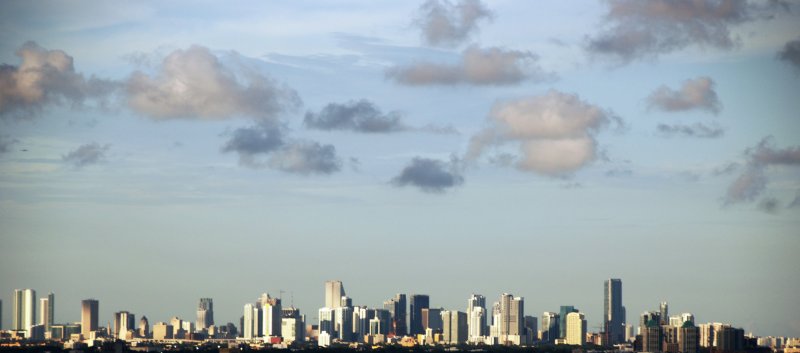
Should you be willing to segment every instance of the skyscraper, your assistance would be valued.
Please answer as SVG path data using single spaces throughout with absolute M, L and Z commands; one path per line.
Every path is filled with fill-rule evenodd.
M 341 306 L 341 298 L 346 295 L 342 282 L 337 280 L 330 281 L 325 281 L 325 307 L 333 309 Z
M 409 308 L 410 314 L 410 335 L 425 334 L 425 331 L 422 324 L 422 317 L 421 313 L 423 308 L 429 308 L 429 295 L 416 294 L 411 297 Z
M 473 294 L 468 300 L 467 312 L 468 318 L 468 338 L 470 342 L 474 342 L 478 340 L 478 337 L 486 336 L 488 334 L 486 324 L 487 319 L 486 308 L 486 298 L 482 295 Z
M 571 312 L 567 313 L 567 319 L 565 323 L 566 328 L 565 333 L 566 343 L 570 345 L 583 345 L 587 342 L 585 340 L 587 329 L 587 323 L 583 313 L 576 312 Z
M 665 300 L 660 303 L 659 309 L 660 315 L 660 325 L 664 325 L 668 324 L 669 319 L 668 308 L 668 304 Z
M 3 328 L 2 321 L 3 316 L 2 313 L 2 300 L 0 300 L 0 330 L 4 329 Z
M 443 327 L 442 318 L 442 313 L 443 309 L 427 308 L 423 308 L 421 313 L 423 330 L 425 333 L 429 327 L 434 333 L 438 333 L 442 332 Z
M 115 312 L 114 331 L 114 336 L 121 340 L 127 340 L 127 332 L 134 329 L 135 321 L 135 315 L 130 313 L 126 311 Z
M 99 307 L 99 302 L 94 299 L 86 299 L 81 302 L 82 307 L 81 312 L 81 333 L 85 338 L 89 338 L 90 332 L 96 331 L 98 327 Z
M 149 322 L 146 316 L 143 315 L 140 320 L 139 325 L 139 333 L 140 337 L 147 338 L 149 337 L 149 333 L 150 329 L 149 326 Z
M 451 344 L 460 344 L 467 341 L 468 331 L 468 317 L 467 313 L 456 311 L 441 311 L 440 315 L 443 325 L 443 338 L 446 343 Z
M 567 315 L 573 312 L 577 312 L 579 311 L 573 307 L 575 306 L 561 306 L 559 314 L 560 319 L 559 326 L 559 338 L 565 338 L 567 330 Z
M 244 304 L 242 325 L 242 337 L 246 339 L 252 339 L 258 337 L 261 331 L 261 309 L 260 305 L 255 304 L 251 303 Z
M 544 312 L 541 318 L 542 338 L 543 343 L 554 343 L 556 339 L 560 332 L 559 325 L 559 314 L 552 312 Z
M 39 320 L 39 324 L 44 326 L 45 332 L 49 332 L 50 328 L 53 324 L 54 320 L 54 293 L 49 293 L 47 297 L 40 299 L 40 307 L 39 311 L 40 313 Z
M 608 345 L 612 345 L 624 342 L 624 327 L 625 321 L 624 314 L 624 310 L 622 306 L 622 284 L 620 279 L 610 279 L 604 282 L 604 329 L 606 337 L 606 341 Z
M 35 312 L 36 294 L 34 290 L 30 289 L 16 289 L 14 292 L 14 297 L 12 323 L 12 330 L 24 330 L 27 338 L 30 334 L 30 329 L 35 323 Z
M 524 299 L 521 297 L 514 297 L 511 294 L 505 293 L 500 296 L 500 307 L 499 336 L 501 344 L 520 344 L 525 342 L 524 331 Z
M 391 319 L 390 332 L 397 336 L 403 336 L 407 334 L 406 311 L 406 295 L 397 293 L 395 297 L 384 302 L 384 309 L 389 311 L 391 315 Z
M 262 327 L 261 336 L 266 337 L 281 337 L 282 319 L 282 311 L 281 300 L 278 298 L 270 297 L 268 293 L 263 293 L 260 299 L 261 309 L 263 317 L 262 320 Z
M 207 330 L 210 326 L 214 325 L 213 306 L 213 302 L 212 298 L 200 298 L 198 305 L 196 327 L 198 331 Z

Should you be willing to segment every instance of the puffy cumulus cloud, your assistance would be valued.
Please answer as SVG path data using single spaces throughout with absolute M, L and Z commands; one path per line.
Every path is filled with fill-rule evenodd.
M 386 133 L 406 130 L 407 128 L 401 121 L 401 117 L 399 112 L 393 111 L 385 114 L 371 102 L 367 100 L 360 100 L 358 101 L 351 101 L 343 104 L 333 103 L 329 103 L 318 113 L 307 112 L 304 119 L 305 126 L 312 129 L 323 130 L 346 130 L 369 133 Z
M 152 76 L 139 71 L 134 72 L 127 82 L 128 105 L 134 110 L 155 119 L 195 119 L 214 120 L 240 116 L 261 119 L 275 120 L 280 113 L 296 108 L 301 104 L 299 96 L 291 88 L 278 84 L 269 78 L 253 70 L 235 70 L 223 64 L 208 48 L 195 45 L 185 50 L 176 50 L 165 57 L 158 68 L 158 72 Z
M 386 71 L 386 77 L 404 85 L 456 85 L 461 84 L 484 85 L 508 85 L 517 84 L 525 80 L 543 81 L 552 79 L 554 74 L 546 72 L 538 65 L 538 56 L 530 52 L 524 51 L 507 50 L 495 47 L 487 48 L 480 48 L 476 46 L 471 46 L 462 52 L 461 61 L 455 64 L 446 64 L 427 62 L 419 62 L 405 66 L 398 66 L 390 68 Z
M 667 112 L 677 112 L 691 110 L 704 110 L 717 115 L 722 109 L 722 103 L 720 103 L 717 93 L 714 89 L 714 81 L 709 77 L 699 77 L 693 80 L 685 80 L 679 90 L 674 90 L 666 86 L 662 86 L 657 89 L 647 97 L 647 104 L 650 109 L 655 109 Z
M 273 168 L 292 173 L 308 175 L 309 174 L 330 174 L 337 172 L 341 169 L 342 161 L 337 157 L 334 145 L 324 145 L 311 141 L 294 141 L 280 149 L 269 159 L 269 166 Z
M 477 31 L 478 23 L 482 20 L 490 20 L 493 16 L 492 12 L 479 0 L 461 0 L 455 3 L 445 0 L 428 0 L 420 6 L 417 17 L 414 22 L 421 30 L 424 41 L 429 45 L 451 47 L 464 42 L 473 32 Z
M 101 106 L 106 106 L 108 97 L 114 93 L 120 85 L 116 82 L 97 78 L 92 76 L 87 79 L 84 75 L 76 72 L 74 66 L 72 57 L 60 50 L 48 50 L 33 42 L 26 42 L 17 50 L 16 55 L 22 59 L 19 66 L 4 64 L 0 65 L 0 117 L 29 117 L 37 115 L 45 106 L 52 104 L 67 104 L 74 108 L 81 107 L 88 101 L 93 101 Z
M 724 200 L 725 204 L 730 204 L 744 202 L 751 202 L 755 200 L 763 193 L 769 181 L 765 171 L 772 166 L 800 166 L 800 146 L 788 147 L 784 149 L 776 149 L 772 141 L 771 136 L 763 139 L 754 147 L 748 148 L 745 152 L 747 162 L 742 172 L 733 182 L 728 188 Z
M 397 187 L 414 186 L 425 192 L 432 193 L 442 193 L 446 190 L 463 184 L 464 180 L 460 170 L 461 170 L 460 162 L 454 158 L 447 162 L 434 159 L 415 157 L 408 165 L 403 168 L 399 175 L 393 178 L 391 182 Z
M 732 27 L 746 22 L 771 18 L 778 11 L 789 8 L 787 4 L 780 0 L 757 1 L 739 0 L 607 0 L 608 11 L 605 18 L 607 26 L 594 37 L 589 37 L 587 47 L 590 52 L 612 56 L 624 63 L 643 57 L 655 57 L 659 55 L 683 49 L 692 45 L 728 50 L 737 46 L 740 39 L 732 32 Z
M 228 140 L 221 149 L 224 153 L 237 153 L 239 157 L 239 165 L 251 168 L 260 168 L 267 167 L 295 174 L 330 174 L 340 170 L 342 163 L 336 154 L 334 146 L 330 145 L 322 145 L 314 141 L 294 140 L 287 138 L 285 129 L 278 124 L 265 121 L 255 125 L 236 129 L 231 133 Z
M 598 153 L 595 136 L 597 132 L 613 122 L 621 125 L 621 120 L 609 111 L 583 101 L 576 95 L 552 90 L 545 94 L 495 104 L 489 115 L 490 126 L 472 137 L 466 159 L 475 160 L 481 156 L 487 147 L 509 143 L 519 143 L 519 156 L 515 164 L 518 169 L 553 176 L 570 174 L 597 158 Z
M 722 107 L 717 94 L 714 88 L 715 84 L 711 78 L 707 77 L 699 77 L 697 78 L 684 81 L 682 87 L 678 90 L 674 90 L 666 86 L 661 86 L 648 96 L 647 101 L 649 108 L 669 112 L 673 112 L 693 110 L 704 110 L 718 115 Z
M 725 131 L 724 129 L 716 125 L 710 126 L 700 123 L 696 123 L 691 125 L 673 124 L 659 124 L 657 127 L 657 132 L 661 135 L 667 137 L 679 136 L 703 138 L 718 138 L 723 136 Z
M 778 52 L 778 58 L 784 61 L 796 69 L 800 71 L 800 36 L 798 38 L 788 42 L 785 44 L 781 51 Z
M 66 163 L 71 165 L 74 167 L 79 168 L 93 164 L 101 163 L 105 161 L 107 151 L 112 147 L 108 144 L 102 146 L 98 143 L 94 142 L 92 143 L 82 145 L 67 154 L 62 156 L 62 160 Z

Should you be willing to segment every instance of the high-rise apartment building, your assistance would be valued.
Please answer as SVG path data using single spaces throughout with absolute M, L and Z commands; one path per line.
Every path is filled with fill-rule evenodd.
M 392 319 L 389 329 L 390 334 L 393 334 L 397 336 L 403 336 L 408 333 L 406 315 L 407 311 L 406 300 L 406 295 L 397 293 L 394 298 L 392 298 L 384 302 L 384 309 L 389 311 Z
M 482 295 L 473 294 L 468 300 L 467 310 L 468 320 L 468 338 L 470 342 L 477 342 L 482 337 L 488 335 L 487 328 L 486 298 Z
M 668 304 L 666 301 L 662 301 L 659 306 L 660 320 L 660 325 L 667 325 L 669 319 Z
M 650 319 L 641 330 L 642 342 L 642 350 L 645 352 L 661 352 L 662 348 L 662 342 L 663 340 L 661 327 L 658 321 Z
M 683 353 L 697 353 L 699 349 L 699 345 L 700 331 L 698 327 L 694 325 L 693 320 L 691 321 L 685 321 L 683 325 L 678 329 L 678 352 Z
M 440 315 L 443 326 L 442 330 L 444 342 L 448 344 L 461 344 L 466 342 L 468 337 L 468 317 L 467 313 L 456 311 L 440 311 Z
M 499 303 L 500 311 L 498 330 L 498 336 L 501 344 L 514 344 L 518 345 L 524 343 L 526 339 L 524 336 L 524 299 L 521 297 L 514 297 L 511 294 L 505 293 L 501 295 Z
M 54 322 L 54 293 L 50 293 L 44 298 L 40 298 L 39 314 L 39 324 L 44 326 L 45 332 L 49 332 L 51 327 Z
M 334 330 L 338 335 L 339 340 L 347 342 L 353 341 L 353 307 L 339 307 L 334 309 Z
M 443 328 L 443 324 L 442 313 L 443 309 L 427 308 L 423 308 L 421 312 L 423 332 L 427 332 L 427 329 L 431 329 L 433 333 L 438 333 L 442 332 Z
M 318 324 L 318 330 L 320 334 L 325 333 L 333 337 L 337 336 L 335 329 L 335 309 L 324 307 L 319 309 L 318 316 L 319 323 Z
M 353 329 L 356 340 L 361 341 L 364 337 L 364 336 L 369 334 L 370 330 L 370 321 L 375 318 L 375 310 L 363 306 L 361 307 L 355 307 L 353 313 L 353 323 L 354 327 Z
M 573 345 L 584 345 L 586 342 L 587 323 L 583 313 L 575 312 L 574 311 L 566 314 L 567 318 L 565 322 L 566 329 L 565 334 L 566 344 Z
M 81 301 L 81 334 L 86 338 L 90 338 L 90 333 L 95 331 L 98 329 L 99 307 L 99 302 L 94 299 L 87 299 Z
M 267 337 L 281 337 L 282 319 L 282 311 L 281 300 L 270 296 L 265 292 L 261 297 L 259 302 L 261 306 L 262 318 L 262 328 L 260 336 Z
M 305 325 L 303 317 L 300 313 L 299 309 L 292 307 L 282 309 L 282 319 L 281 336 L 286 343 L 290 344 L 295 341 L 302 342 L 305 337 Z
M 425 332 L 422 323 L 422 308 L 429 308 L 429 295 L 416 294 L 411 296 L 409 308 L 410 314 L 410 334 L 413 335 L 424 334 Z
M 134 330 L 135 326 L 135 315 L 130 313 L 126 311 L 115 312 L 114 331 L 114 336 L 121 340 L 127 340 L 127 332 L 130 330 Z
M 242 324 L 242 337 L 246 339 L 253 339 L 259 336 L 262 330 L 261 323 L 262 317 L 260 305 L 250 303 L 244 304 Z
M 341 306 L 341 298 L 346 295 L 342 282 L 337 280 L 325 281 L 325 307 L 334 309 Z
M 620 279 L 610 279 L 604 282 L 604 329 L 606 336 L 606 344 L 611 345 L 624 342 L 624 326 L 626 322 L 624 315 L 624 309 L 622 305 L 622 284 Z
M 197 316 L 196 328 L 201 331 L 204 330 L 208 330 L 214 323 L 213 306 L 213 302 L 212 298 L 201 298 L 198 303 Z
M 565 338 L 567 329 L 567 315 L 570 313 L 577 312 L 579 311 L 573 307 L 575 306 L 561 306 L 559 314 L 560 321 L 559 322 L 559 338 Z
M 26 337 L 30 336 L 31 327 L 35 325 L 35 314 L 36 292 L 31 289 L 16 289 L 14 292 L 13 302 L 12 323 L 12 330 L 18 330 L 25 331 Z
M 173 326 L 169 324 L 162 322 L 157 322 L 153 327 L 153 333 L 152 335 L 153 339 L 158 340 L 172 339 L 174 330 Z

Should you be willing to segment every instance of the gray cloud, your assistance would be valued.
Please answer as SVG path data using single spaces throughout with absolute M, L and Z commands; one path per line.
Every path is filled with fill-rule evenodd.
M 0 135 L 0 154 L 1 154 L 9 152 L 14 144 L 18 143 L 18 140 L 8 137 L 10 136 L 4 135 Z
M 459 0 L 454 4 L 447 0 L 428 0 L 420 6 L 418 15 L 414 22 L 422 31 L 422 37 L 428 45 L 450 47 L 463 43 L 473 33 L 477 30 L 478 23 L 482 20 L 490 20 L 493 16 L 492 12 L 478 0 Z
M 724 129 L 718 126 L 710 126 L 700 123 L 696 123 L 691 125 L 673 124 L 658 124 L 657 129 L 658 133 L 663 136 L 668 137 L 679 135 L 687 137 L 708 138 L 716 138 L 724 136 Z
M 386 71 L 386 77 L 404 85 L 456 85 L 460 84 L 483 85 L 510 85 L 517 84 L 525 80 L 543 81 L 553 79 L 555 74 L 544 72 L 538 64 L 538 56 L 530 52 L 524 51 L 507 50 L 495 47 L 483 48 L 472 46 L 462 52 L 461 62 L 454 64 L 446 64 L 427 62 L 418 62 L 410 65 L 393 67 Z
M 720 111 L 722 106 L 714 88 L 715 83 L 710 77 L 699 77 L 697 78 L 684 81 L 680 90 L 674 90 L 666 86 L 662 86 L 655 90 L 647 99 L 649 108 L 668 112 L 672 112 L 694 110 L 704 110 L 717 115 Z
M 713 176 L 717 176 L 730 175 L 737 171 L 741 166 L 739 163 L 735 162 L 731 162 L 720 166 L 716 167 L 711 171 L 711 175 Z
M 102 145 L 95 142 L 82 145 L 67 154 L 62 156 L 62 160 L 66 163 L 72 165 L 73 167 L 80 168 L 85 166 L 104 162 L 106 157 L 106 153 L 110 148 L 110 144 Z
M 724 199 L 725 204 L 730 204 L 744 202 L 751 202 L 761 195 L 766 188 L 769 180 L 766 175 L 766 169 L 772 166 L 780 165 L 789 166 L 800 166 L 800 146 L 789 147 L 784 149 L 776 149 L 773 145 L 771 137 L 763 138 L 754 148 L 749 148 L 744 152 L 747 159 L 744 171 L 740 174 L 728 188 L 727 192 Z
M 627 168 L 614 168 L 616 169 L 611 169 L 606 171 L 604 174 L 607 177 L 629 177 L 633 175 L 634 174 L 632 170 Z
M 75 71 L 72 57 L 60 50 L 48 50 L 33 42 L 26 42 L 17 50 L 16 55 L 22 59 L 21 64 L 17 66 L 5 64 L 0 64 L 0 118 L 7 117 L 14 117 L 25 118 L 36 116 L 46 105 L 68 105 L 73 108 L 82 107 L 88 101 L 93 101 L 99 106 L 104 106 L 108 104 L 107 99 L 119 88 L 119 83 L 113 81 L 100 79 L 93 76 L 87 79 L 81 74 Z
M 235 70 L 225 65 L 207 48 L 195 45 L 185 50 L 176 50 L 165 57 L 154 76 L 137 71 L 132 74 L 127 83 L 128 104 L 134 110 L 155 119 L 191 119 L 214 120 L 243 116 L 263 120 L 276 120 L 279 114 L 296 108 L 302 104 L 296 92 L 287 86 L 278 84 L 269 78 L 253 70 Z
M 780 203 L 776 198 L 772 197 L 768 197 L 761 200 L 757 206 L 758 210 L 771 214 L 777 214 L 781 206 Z
M 787 205 L 787 208 L 800 208 L 800 192 L 799 190 L 796 194 L 796 195 L 792 201 Z
M 399 112 L 393 111 L 385 114 L 370 101 L 364 99 L 357 101 L 351 101 L 343 104 L 333 103 L 329 103 L 318 113 L 307 112 L 305 116 L 304 123 L 308 128 L 322 130 L 349 130 L 358 132 L 373 133 L 386 133 L 406 130 L 407 128 L 401 121 L 401 116 Z
M 461 185 L 464 181 L 462 174 L 461 176 L 459 161 L 454 159 L 448 162 L 427 158 L 415 157 L 410 164 L 403 168 L 399 175 L 392 179 L 392 184 L 398 187 L 410 186 L 414 186 L 425 192 L 432 193 L 442 193 L 447 189 Z
M 796 69 L 796 70 L 800 70 L 800 36 L 797 39 L 787 42 L 777 56 L 779 59 L 784 61 Z
M 261 168 L 266 167 L 296 174 L 330 174 L 341 170 L 342 161 L 336 156 L 334 145 L 324 145 L 311 141 L 287 139 L 284 127 L 277 124 L 268 122 L 262 122 L 249 127 L 238 128 L 231 133 L 229 139 L 223 146 L 221 151 L 226 153 L 233 152 L 239 154 L 239 165 L 251 168 Z
M 472 136 L 465 160 L 473 161 L 480 157 L 488 147 L 510 143 L 517 143 L 520 149 L 516 164 L 517 168 L 524 171 L 530 171 L 552 176 L 561 176 L 570 174 L 596 159 L 598 155 L 595 134 L 607 126 L 621 120 L 609 111 L 583 101 L 576 95 L 552 90 L 545 94 L 509 101 L 496 103 L 489 114 L 489 127 Z
M 606 17 L 607 25 L 598 35 L 588 38 L 587 48 L 590 52 L 612 56 L 624 63 L 643 57 L 652 57 L 686 48 L 693 45 L 728 50 L 737 46 L 740 39 L 732 33 L 731 27 L 744 23 L 761 19 L 768 19 L 781 9 L 788 9 L 788 4 L 779 0 L 761 1 L 733 0 L 607 0 L 608 10 Z

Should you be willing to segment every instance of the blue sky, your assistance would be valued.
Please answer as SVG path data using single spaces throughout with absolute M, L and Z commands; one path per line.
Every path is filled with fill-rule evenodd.
M 462 310 L 471 292 L 495 298 L 505 291 L 525 297 L 528 316 L 572 304 L 586 313 L 591 331 L 601 323 L 603 279 L 621 277 L 629 323 L 667 299 L 673 312 L 693 312 L 699 322 L 729 322 L 757 334 L 800 336 L 797 301 L 800 240 L 800 100 L 800 24 L 797 4 L 736 1 L 607 1 L 581 2 L 467 1 L 311 1 L 211 3 L 3 2 L 0 14 L 0 213 L 0 297 L 4 301 L 3 327 L 10 326 L 12 289 L 27 288 L 56 293 L 56 321 L 78 321 L 80 298 L 99 298 L 103 322 L 122 309 L 162 322 L 174 315 L 193 319 L 197 298 L 214 297 L 218 321 L 238 322 L 242 306 L 264 291 L 293 293 L 293 301 L 311 320 L 322 303 L 324 279 L 341 279 L 357 305 L 377 306 L 396 292 L 431 294 L 431 305 Z

